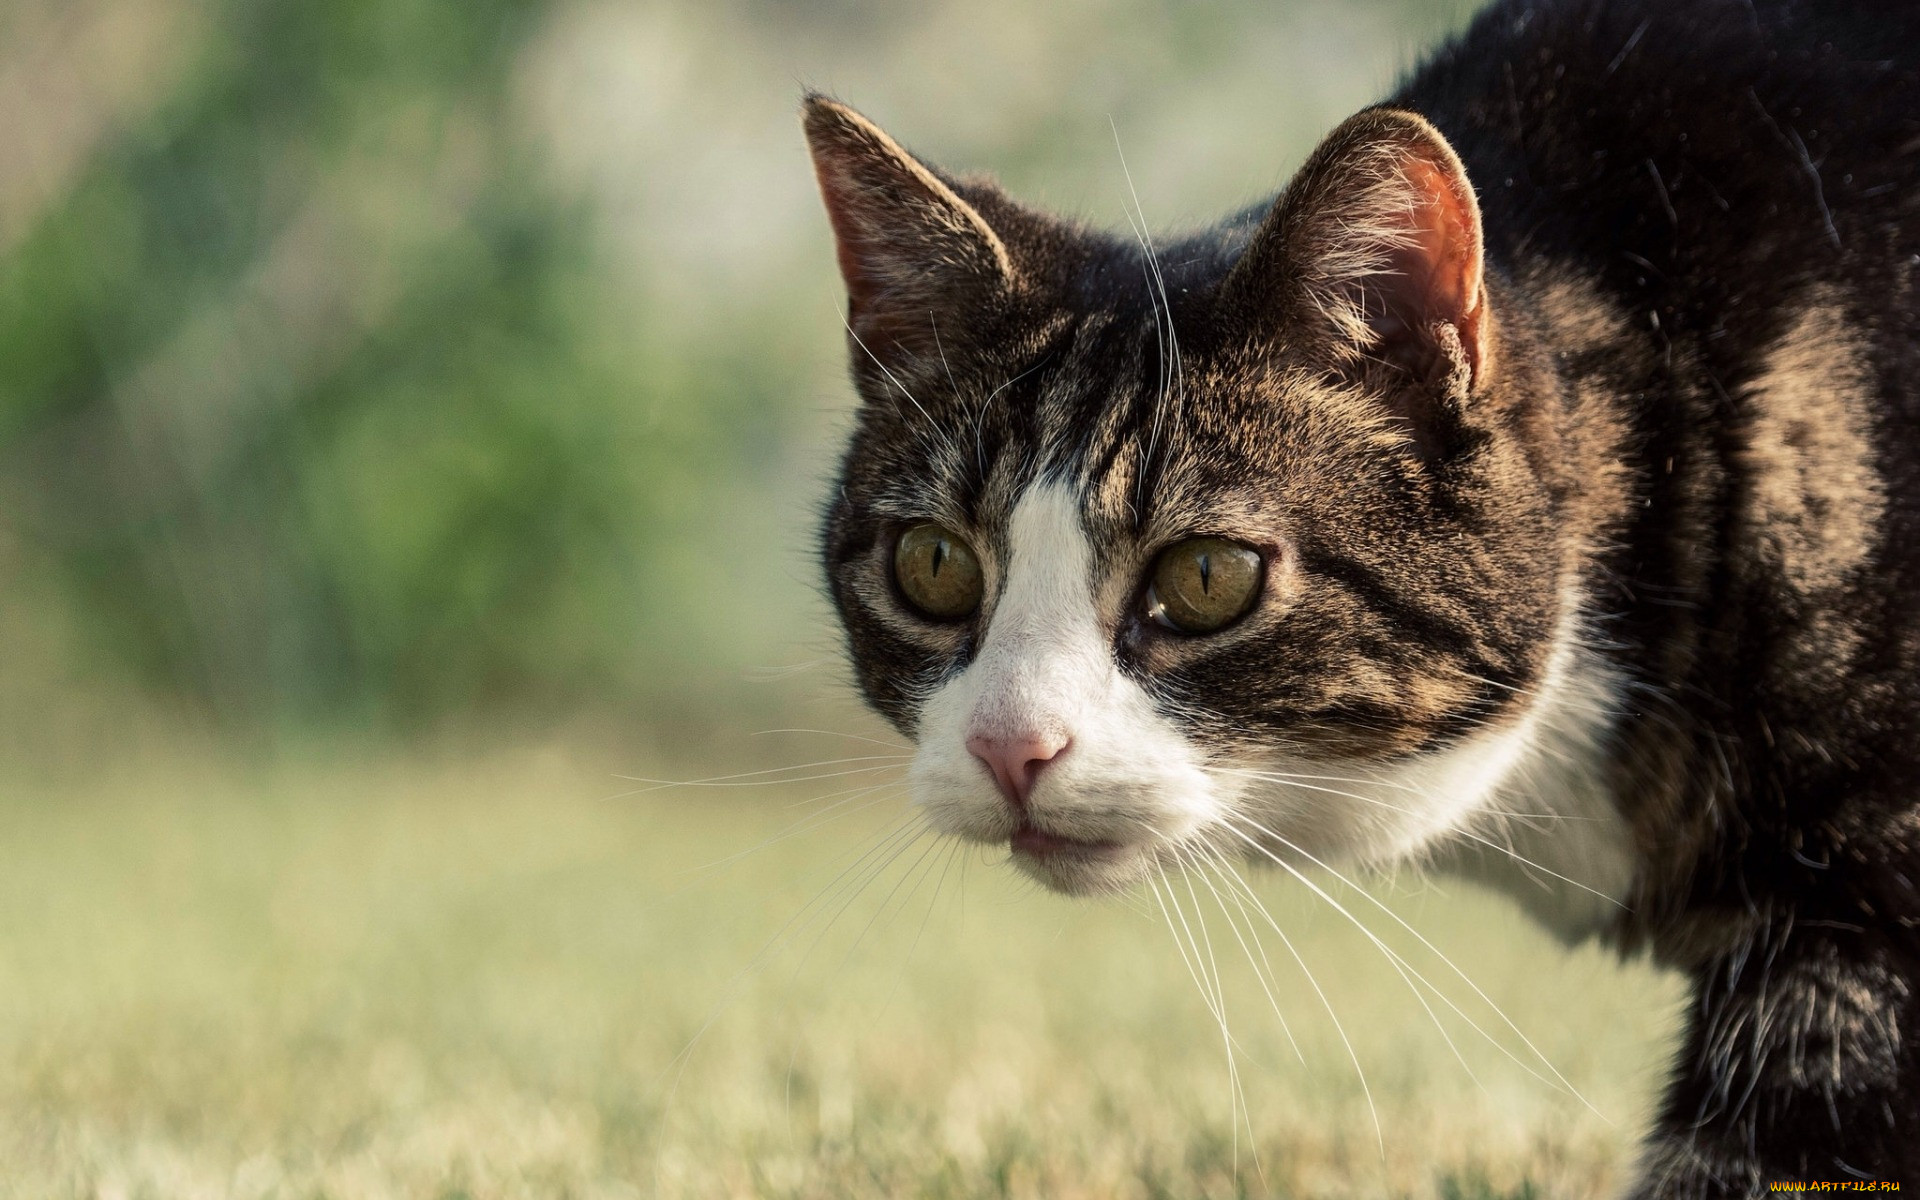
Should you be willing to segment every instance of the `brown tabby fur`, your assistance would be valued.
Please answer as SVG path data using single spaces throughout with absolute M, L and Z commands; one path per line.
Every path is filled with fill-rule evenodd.
M 1134 588 L 1160 547 L 1196 532 L 1230 536 L 1269 553 L 1269 598 L 1241 623 L 1211 638 L 1170 638 L 1138 623 L 1114 629 L 1116 659 L 1209 754 L 1278 745 L 1329 761 L 1393 763 L 1518 719 L 1567 625 L 1620 685 L 1605 724 L 1604 790 L 1630 830 L 1636 869 L 1622 910 L 1599 936 L 1690 973 L 1696 1000 L 1635 1196 L 1759 1196 L 1772 1179 L 1903 1181 L 1920 1188 L 1920 327 L 1920 5 L 1803 0 L 1502 0 L 1411 77 L 1389 103 L 1341 125 L 1276 201 L 1146 255 L 1141 245 L 1023 210 L 990 183 L 941 177 L 844 106 L 811 96 L 804 116 L 849 280 L 854 380 L 865 401 L 824 526 L 825 563 L 862 689 L 907 734 L 925 695 L 969 660 L 987 624 L 1011 506 L 1036 479 L 1068 477 L 1080 490 L 1101 579 Z M 979 621 L 931 628 L 901 616 L 883 567 L 891 530 L 935 519 L 973 540 L 991 577 Z M 1436 314 L 1405 282 L 1425 253 L 1394 215 L 1412 205 L 1475 203 L 1484 244 L 1484 288 Z M 1467 200 L 1436 189 L 1464 177 Z

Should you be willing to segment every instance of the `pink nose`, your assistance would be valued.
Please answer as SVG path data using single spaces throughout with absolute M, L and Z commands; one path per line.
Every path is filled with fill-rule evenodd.
M 1016 807 L 1024 807 L 1042 768 L 1059 757 L 1069 747 L 1070 739 L 1064 732 L 997 737 L 977 734 L 969 736 L 966 743 L 968 750 L 986 764 L 1003 796 Z

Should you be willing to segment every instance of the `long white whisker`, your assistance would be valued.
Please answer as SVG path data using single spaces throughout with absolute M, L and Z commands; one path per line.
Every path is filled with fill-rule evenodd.
M 1222 911 L 1248 959 L 1290 1046 L 1303 1067 L 1307 1066 L 1306 1059 L 1291 1030 L 1273 989 L 1278 983 L 1252 917 L 1240 896 L 1230 887 L 1226 896 L 1232 899 L 1248 923 L 1247 936 L 1243 937 L 1239 926 L 1221 903 Z M 1218 851 L 1206 850 L 1206 860 L 1217 872 L 1222 861 Z M 1217 903 L 1221 901 L 1221 895 L 1204 873 L 1201 879 L 1215 895 Z M 1252 947 L 1248 945 L 1247 937 L 1252 937 Z
M 1219 1022 L 1220 1016 L 1211 991 L 1198 965 L 1198 945 L 1194 942 L 1191 957 L 1189 953 L 1190 930 L 1184 938 L 1181 930 L 1186 928 L 1183 914 L 1177 926 L 1172 913 L 1180 910 L 1163 867 L 1155 866 L 1161 883 L 1166 889 L 1164 896 L 1151 876 L 1147 881 L 1154 890 L 1155 896 L 1167 921 L 1183 960 L 1209 1012 Z
M 1407 968 L 1403 966 L 1396 955 L 1387 954 L 1387 960 L 1425 1011 L 1443 1040 L 1468 1076 L 1484 1093 L 1488 1090 L 1470 1066 L 1443 1023 L 1429 1003 Z M 1247 886 L 1245 879 L 1238 879 L 1243 887 Z M 1258 897 L 1254 896 L 1254 900 L 1258 903 Z
M 904 870 L 899 878 L 882 898 L 868 922 L 854 938 L 840 964 L 839 969 L 843 972 L 860 943 L 871 930 L 899 891 L 941 843 L 936 839 L 925 847 L 917 858 Z M 922 836 L 931 830 L 922 830 Z
M 1501 1042 L 1491 1036 L 1442 992 L 1382 941 L 1343 905 L 1296 868 L 1230 822 L 1238 821 L 1262 833 L 1323 869 L 1371 901 L 1449 967 L 1501 1020 L 1554 1076 L 1559 1086 L 1604 1120 L 1608 1119 L 1576 1089 L 1503 1011 L 1449 958 L 1389 907 L 1321 861 L 1284 838 L 1243 816 L 1230 815 L 1228 829 L 1290 874 L 1345 917 L 1384 953 L 1397 960 L 1482 1037 L 1497 1048 L 1523 1070 L 1551 1086 L 1556 1085 L 1521 1060 Z
M 959 386 L 955 380 L 940 337 L 935 314 L 929 310 L 928 314 L 930 326 L 940 360 L 951 390 L 957 399 L 960 390 Z
M 1422 794 L 1419 789 L 1402 782 L 1378 778 L 1337 776 L 1284 772 L 1266 768 L 1243 768 L 1224 766 L 1209 766 L 1208 770 L 1219 774 L 1239 775 L 1272 780 L 1329 782 L 1388 787 L 1416 794 Z
M 1577 697 L 1567 695 L 1564 690 L 1555 695 L 1554 703 L 1579 711 L 1610 718 L 1623 718 L 1633 715 L 1632 711 L 1591 701 L 1582 701 Z M 1484 676 L 1463 672 L 1463 677 L 1471 681 L 1507 691 L 1523 698 L 1538 699 L 1542 693 L 1537 688 L 1525 687 L 1500 682 Z
M 1420 810 L 1382 800 L 1361 794 L 1316 785 L 1305 781 L 1317 777 L 1266 771 L 1257 769 L 1213 766 L 1206 769 L 1212 773 L 1235 775 L 1307 789 L 1352 799 L 1398 812 L 1420 815 Z M 1504 815 L 1540 819 L 1596 821 L 1601 818 L 1556 813 L 1508 812 Z M 1426 797 L 1428 793 L 1403 784 L 1357 779 L 1345 779 L 1340 781 L 1364 784 L 1377 782 L 1384 786 L 1398 787 L 1420 797 Z
M 1525 866 L 1560 880 L 1602 899 L 1624 911 L 1629 911 L 1628 906 L 1613 896 L 1527 858 L 1511 848 L 1499 844 L 1461 827 L 1455 827 L 1450 832 L 1497 850 Z M 1286 785 L 1340 796 L 1377 805 L 1396 811 L 1415 813 L 1415 810 L 1359 794 L 1273 776 L 1272 781 Z M 1562 814 L 1510 813 L 1504 815 L 1538 818 L 1558 817 Z
M 976 465 L 983 478 L 987 471 L 984 452 L 984 424 L 987 413 L 993 401 L 1008 388 L 1037 371 L 1046 363 L 1047 359 L 1043 358 L 1038 362 L 1003 382 L 983 398 L 974 416 L 975 450 Z
M 1187 945 L 1175 923 L 1168 905 L 1167 896 L 1162 893 L 1161 882 L 1166 882 L 1165 869 L 1155 865 L 1160 883 L 1152 876 L 1147 877 L 1146 881 L 1153 894 L 1184 964 L 1210 1013 L 1214 1012 L 1212 998 L 1195 964 L 1194 958 L 1189 956 Z M 1171 894 L 1171 885 L 1167 882 L 1167 894 Z
M 1454 827 L 1450 833 L 1496 850 L 1528 868 L 1555 878 L 1596 896 L 1624 912 L 1631 911 L 1628 905 L 1613 896 L 1544 866 L 1520 854 L 1509 846 L 1502 845 L 1462 827 Z M 1508 814 L 1531 816 L 1535 814 Z
M 822 804 L 828 801 L 837 801 L 844 797 L 854 797 L 891 787 L 904 786 L 902 780 L 888 780 L 875 783 L 859 782 L 833 791 L 810 797 L 784 802 L 780 807 L 788 809 L 801 808 Z
M 1478 1077 L 1468 1065 L 1437 1016 L 1426 1002 L 1419 988 L 1414 986 L 1414 980 L 1425 986 L 1431 993 L 1479 1034 L 1482 1038 L 1499 1050 L 1524 1071 L 1548 1086 L 1559 1086 L 1584 1104 L 1585 1098 L 1561 1076 L 1559 1085 L 1531 1068 L 1485 1030 L 1420 972 L 1376 935 L 1349 910 L 1337 900 L 1309 880 L 1298 870 L 1256 844 L 1256 849 L 1259 849 L 1309 888 L 1314 894 L 1334 908 L 1338 913 L 1344 917 L 1385 956 L 1388 961 L 1399 973 L 1433 1020 L 1441 1035 L 1476 1085 L 1480 1084 Z M 1559 1078 L 1559 1073 L 1542 1054 L 1528 1042 L 1528 1047 L 1541 1057 L 1541 1061 Z M 1500 1012 L 1497 1006 L 1467 979 L 1468 983 L 1496 1013 Z M 1381 904 L 1382 908 L 1397 919 L 1397 915 Z M 1438 956 L 1440 952 L 1428 943 L 1428 947 Z M 1506 1020 L 1504 1013 L 1500 1013 L 1502 1020 Z M 1355 888 L 1365 895 L 1364 890 Z M 1522 1033 L 1522 1040 L 1527 1041 Z M 1246 886 L 1243 878 L 1242 885 Z
M 1183 405 L 1183 372 L 1170 302 L 1144 214 L 1121 144 L 1116 124 L 1110 116 L 1110 127 L 1138 223 L 1129 215 L 1128 220 L 1145 254 L 1150 306 L 1158 289 L 1158 305 L 1153 311 L 1161 361 L 1161 382 L 1154 409 L 1154 418 L 1136 482 L 1136 512 L 1141 508 L 1149 465 L 1157 448 L 1166 400 L 1170 390 L 1174 393 L 1176 405 Z M 1162 309 L 1166 326 L 1162 329 Z
M 1192 849 L 1189 877 L 1197 870 L 1201 881 L 1212 895 L 1221 913 L 1246 957 L 1290 1045 L 1304 1068 L 1306 1060 L 1283 1014 L 1273 990 L 1272 970 L 1262 945 L 1257 960 L 1239 926 L 1205 868 L 1211 866 L 1217 873 L 1218 851 L 1196 843 Z M 1247 1108 L 1247 1125 L 1250 1152 L 1263 1187 L 1267 1182 L 1249 1107 Z M 1238 896 L 1232 896 L 1236 906 L 1248 921 L 1248 935 L 1252 936 L 1255 946 L 1259 945 L 1258 933 Z M 1244 1093 L 1241 1101 L 1245 1107 Z
M 1163 867 L 1156 865 L 1156 872 L 1165 888 L 1164 896 L 1152 876 L 1147 879 L 1185 964 L 1205 1005 L 1220 1027 L 1227 1055 L 1229 1075 L 1230 1122 L 1234 1131 L 1236 1157 L 1239 1111 L 1244 1105 L 1244 1094 L 1240 1086 L 1234 1050 L 1236 1045 L 1225 1017 L 1224 1000 L 1216 977 L 1210 981 L 1200 960 L 1200 949 Z M 1178 914 L 1179 924 L 1176 928 L 1174 914 Z
M 798 957 L 788 978 L 787 990 L 791 994 L 800 973 L 820 941 L 867 887 L 920 838 L 931 830 L 911 823 L 895 829 L 844 869 L 789 921 L 789 926 L 810 908 L 815 912 L 794 932 L 795 937 L 827 910 L 824 901 L 830 889 L 837 896 L 844 893 L 846 897 Z M 791 1093 L 794 1068 L 801 1044 L 796 1036 L 787 1067 L 783 1100 L 789 1128 L 791 1132 Z M 868 860 L 890 845 L 891 851 L 882 854 L 869 870 L 864 871 L 854 880 L 836 889 L 836 885 Z M 911 831 L 913 837 L 904 837 Z M 786 1006 L 790 1011 L 792 1001 Z
M 880 358 L 871 351 L 850 324 L 843 316 L 842 322 L 848 333 L 860 348 L 880 369 L 886 377 L 913 405 L 930 426 L 934 423 L 930 414 Z
M 809 728 L 789 727 L 756 731 L 750 735 L 755 737 L 788 734 L 805 734 L 834 737 L 865 742 L 876 745 L 910 752 L 912 748 L 907 743 L 840 731 Z
M 911 758 L 910 754 L 854 756 L 691 780 L 676 780 L 623 775 L 614 775 L 620 780 L 654 785 L 648 788 L 624 793 L 619 797 L 638 795 L 667 788 L 684 787 L 750 786 L 757 784 L 736 781 L 760 781 L 765 784 L 800 783 L 854 773 L 847 771 L 801 776 L 789 776 L 788 773 L 853 763 L 874 763 L 880 765 L 858 768 L 867 771 L 890 769 Z M 780 778 L 762 779 L 777 774 Z
M 876 874 L 927 831 L 924 825 L 913 818 L 915 814 L 905 814 L 880 830 L 863 848 L 856 846 L 849 862 L 776 932 L 776 939 L 788 935 L 788 927 L 795 926 L 790 935 L 796 937 L 814 924 L 834 901 L 844 895 L 848 895 L 848 902 L 869 884 Z M 813 947 L 811 942 L 795 968 L 794 978 Z M 844 912 L 844 904 L 837 912 Z
M 904 981 L 918 947 L 934 912 L 947 876 L 963 844 L 956 840 L 949 843 L 947 852 L 943 859 L 935 860 L 941 865 L 937 878 L 933 876 L 933 865 L 929 865 L 921 880 L 916 882 L 906 898 L 902 901 L 901 912 L 909 905 L 926 878 L 934 877 L 934 886 L 928 904 L 913 938 L 908 947 L 886 997 L 876 1011 L 876 1016 L 887 1009 Z
M 903 818 L 883 830 L 883 835 L 862 851 L 789 920 L 788 925 L 798 924 L 790 936 L 797 937 L 815 924 L 835 901 L 846 897 L 834 910 L 834 914 L 818 931 L 797 959 L 789 980 L 795 980 L 820 940 L 840 918 L 858 895 L 904 851 L 928 831 L 920 821 Z
M 1376 1134 L 1378 1150 L 1383 1162 L 1385 1158 L 1383 1130 L 1373 1098 L 1357 1053 L 1329 999 L 1299 952 L 1283 929 L 1268 915 L 1268 922 L 1302 972 L 1326 1011 L 1352 1062 L 1365 1099 Z M 1249 887 L 1246 894 L 1253 895 Z
M 1255 1136 L 1234 1052 L 1234 1043 L 1226 1013 L 1225 991 L 1203 910 L 1192 882 L 1193 872 L 1185 855 L 1176 846 L 1173 850 L 1182 863 L 1182 874 L 1195 909 L 1195 921 L 1198 925 L 1206 954 L 1206 966 L 1211 976 L 1226 1048 L 1232 1097 L 1246 1123 L 1251 1149 Z M 1233 1168 L 1237 1178 L 1238 1124 L 1233 1124 Z M 1260 1170 L 1256 1151 L 1256 1170 Z M 1232 1104 L 1230 1104 L 1230 1122 L 1232 1118 Z
M 911 430 L 930 458 L 938 459 L 942 457 L 941 431 L 927 410 L 880 358 L 870 350 L 843 314 L 841 319 L 849 335 L 884 374 L 889 381 L 909 400 L 925 420 L 927 428 Z M 948 454 L 958 454 L 951 433 L 945 435 L 945 449 Z M 906 422 L 905 414 L 901 412 L 896 402 L 893 410 Z

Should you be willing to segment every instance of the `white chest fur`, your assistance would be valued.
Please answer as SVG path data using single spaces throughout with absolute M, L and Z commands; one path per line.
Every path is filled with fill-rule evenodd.
M 1636 860 L 1631 830 L 1610 792 L 1611 731 L 1624 695 L 1621 680 L 1593 653 L 1563 634 L 1553 653 L 1535 701 L 1518 728 L 1519 749 L 1487 799 L 1435 852 L 1434 866 L 1506 892 L 1562 939 L 1575 941 L 1598 932 L 1619 916 L 1634 878 Z

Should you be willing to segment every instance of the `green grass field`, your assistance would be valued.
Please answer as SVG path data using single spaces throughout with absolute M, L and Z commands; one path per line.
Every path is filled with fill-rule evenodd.
M 1325 992 L 1325 1005 L 1266 925 L 1269 985 L 1250 969 L 1249 914 L 1228 922 L 1203 881 L 1173 884 L 1198 953 L 1212 945 L 1245 1104 L 1235 1097 L 1222 1036 L 1150 893 L 1132 903 L 1072 904 L 1020 883 L 993 855 L 915 841 L 856 894 L 846 894 L 887 851 L 856 859 L 905 812 L 896 799 L 760 848 L 847 780 L 622 796 L 611 767 L 551 750 L 453 764 L 135 770 L 91 786 L 9 785 L 0 817 L 0 1195 L 27 1197 L 776 1197 L 1603 1196 L 1620 1185 L 1653 1092 L 1680 991 L 1665 975 L 1554 946 L 1506 904 L 1457 886 L 1402 878 L 1373 891 L 1448 954 L 1541 1051 L 1542 1064 L 1465 983 L 1360 894 L 1328 887 L 1461 1011 L 1401 978 L 1375 946 L 1300 885 L 1259 875 L 1255 887 Z M 1550 1081 L 1557 1070 L 1598 1113 Z

